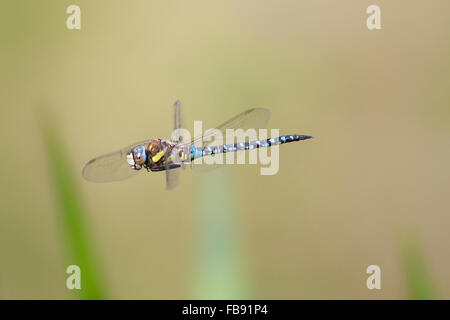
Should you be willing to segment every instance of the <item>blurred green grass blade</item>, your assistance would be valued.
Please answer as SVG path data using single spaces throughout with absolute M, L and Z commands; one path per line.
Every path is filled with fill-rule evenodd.
M 243 259 L 237 230 L 239 226 L 238 222 L 236 198 L 231 184 L 230 171 L 223 168 L 204 174 L 199 174 L 196 178 L 197 189 L 195 210 L 197 217 L 197 251 L 195 269 L 193 299 L 248 299 L 251 293 L 248 281 L 246 260 Z
M 424 255 L 424 251 L 417 237 L 410 233 L 406 235 L 403 235 L 400 241 L 400 252 L 404 273 L 406 278 L 408 294 L 408 299 L 425 300 L 435 299 L 435 295 L 425 259 Z
M 40 125 L 44 144 L 46 148 L 51 181 L 53 185 L 56 200 L 58 203 L 60 223 L 65 246 L 65 253 L 67 260 L 66 267 L 73 264 L 79 266 L 81 270 L 81 290 L 71 290 L 75 297 L 81 299 L 105 299 L 106 297 L 100 272 L 94 255 L 93 246 L 87 228 L 87 223 L 85 219 L 86 213 L 79 196 L 73 173 L 75 171 L 69 160 L 70 158 L 69 148 L 65 148 L 60 139 L 61 136 L 53 122 L 45 113 L 39 113 Z M 66 279 L 69 275 L 63 269 Z

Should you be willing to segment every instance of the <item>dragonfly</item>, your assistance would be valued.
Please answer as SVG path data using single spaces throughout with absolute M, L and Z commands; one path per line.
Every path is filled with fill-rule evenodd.
M 179 130 L 183 128 L 183 114 L 181 102 L 177 99 L 173 106 L 174 120 L 174 133 L 170 139 L 149 139 L 132 144 L 117 151 L 94 158 L 87 162 L 82 171 L 82 175 L 85 180 L 93 182 L 108 182 L 124 180 L 142 172 L 153 172 L 166 171 L 166 186 L 168 190 L 177 187 L 179 169 L 199 158 L 218 154 L 263 148 L 312 138 L 312 136 L 295 134 L 250 141 L 227 144 L 209 145 L 204 141 L 210 141 L 212 136 L 217 135 L 218 131 L 225 136 L 227 129 L 239 129 L 246 130 L 254 128 L 265 128 L 270 118 L 271 114 L 269 110 L 262 108 L 255 108 L 249 109 L 235 116 L 216 127 L 214 131 L 208 131 L 188 142 L 184 142 Z

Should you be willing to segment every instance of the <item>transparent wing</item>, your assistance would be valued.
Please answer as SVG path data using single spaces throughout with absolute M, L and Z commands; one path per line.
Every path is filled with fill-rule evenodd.
M 181 138 L 177 130 L 183 127 L 183 112 L 181 102 L 178 100 L 176 100 L 173 106 L 174 110 L 174 129 L 172 139 L 176 142 L 181 142 Z M 179 177 L 179 170 L 175 169 L 169 169 L 168 164 L 167 166 L 168 161 L 165 161 L 166 165 L 166 188 L 169 190 L 174 189 L 178 185 Z
M 224 138 L 226 135 L 226 129 L 239 129 L 247 130 L 253 128 L 257 130 L 261 128 L 266 128 L 271 115 L 271 113 L 268 109 L 260 108 L 252 108 L 241 113 L 232 118 L 218 126 L 214 128 L 219 131 Z M 217 130 L 216 132 L 205 132 L 205 134 L 201 136 L 196 137 L 188 144 L 199 144 L 199 141 L 203 141 L 202 145 L 208 145 L 210 140 L 214 141 L 213 137 L 217 134 Z M 206 139 L 209 142 L 205 142 Z
M 184 121 L 183 116 L 183 110 L 181 102 L 178 100 L 176 100 L 173 106 L 174 110 L 174 134 L 175 142 L 181 142 L 181 138 L 178 132 L 177 133 L 177 129 L 183 128 Z
M 177 168 L 173 169 L 166 169 L 166 188 L 169 190 L 171 190 L 177 187 L 179 179 L 179 169 Z
M 215 140 L 216 134 L 221 133 L 224 140 L 226 136 L 226 129 L 242 129 L 245 131 L 249 129 L 255 129 L 257 133 L 259 129 L 266 128 L 271 115 L 271 113 L 268 109 L 260 108 L 254 108 L 245 111 L 228 120 L 215 128 L 215 131 L 209 133 L 205 132 L 204 136 L 195 137 L 189 144 L 200 145 L 200 140 L 202 145 L 214 144 L 218 144 Z M 223 164 L 205 164 L 202 160 L 203 164 L 195 164 L 191 165 L 191 168 L 199 172 L 208 172 L 215 169 L 223 167 Z M 243 142 L 239 140 L 235 142 Z M 221 142 L 226 144 L 226 141 Z
M 82 173 L 83 178 L 92 182 L 109 182 L 123 180 L 135 175 L 143 170 L 133 170 L 127 162 L 126 154 L 139 145 L 147 145 L 151 140 L 145 140 L 128 146 L 117 151 L 97 157 L 89 161 L 83 168 Z

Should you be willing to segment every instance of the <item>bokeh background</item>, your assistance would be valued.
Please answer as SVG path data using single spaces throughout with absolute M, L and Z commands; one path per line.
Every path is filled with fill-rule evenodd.
M 61 0 L 47 1 L 3 0 L 0 4 L 0 123 L 2 155 L 0 159 L 0 299 L 178 299 L 201 298 L 304 299 L 363 299 L 450 298 L 450 167 L 450 3 L 446 1 L 297 1 L 293 0 L 161 1 Z M 273 176 L 260 176 L 258 166 L 236 166 L 205 173 L 183 170 L 179 188 L 170 192 L 164 189 L 164 174 L 144 174 L 119 183 L 96 184 L 83 181 L 80 170 L 89 159 L 146 138 L 167 137 L 172 129 L 172 102 L 178 98 L 184 103 L 188 129 L 194 120 L 202 120 L 211 127 L 252 106 L 272 109 L 271 127 L 286 133 L 312 134 L 315 139 L 280 147 L 280 172 Z M 82 268 L 82 291 L 73 292 L 66 289 L 66 267 L 74 263 Z M 382 30 L 370 31 L 366 28 L 366 8 L 373 3 L 381 7 Z M 382 290 L 366 289 L 366 267 L 373 264 L 381 266 Z M 81 30 L 66 29 L 66 8 L 73 3 L 81 7 Z

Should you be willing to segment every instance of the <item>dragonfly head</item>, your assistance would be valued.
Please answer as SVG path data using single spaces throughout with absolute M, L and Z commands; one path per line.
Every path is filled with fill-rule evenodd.
M 140 146 L 135 147 L 132 151 L 127 154 L 127 161 L 130 166 L 134 169 L 136 170 L 140 170 L 145 163 L 147 159 L 147 155 L 144 146 L 140 145 Z

